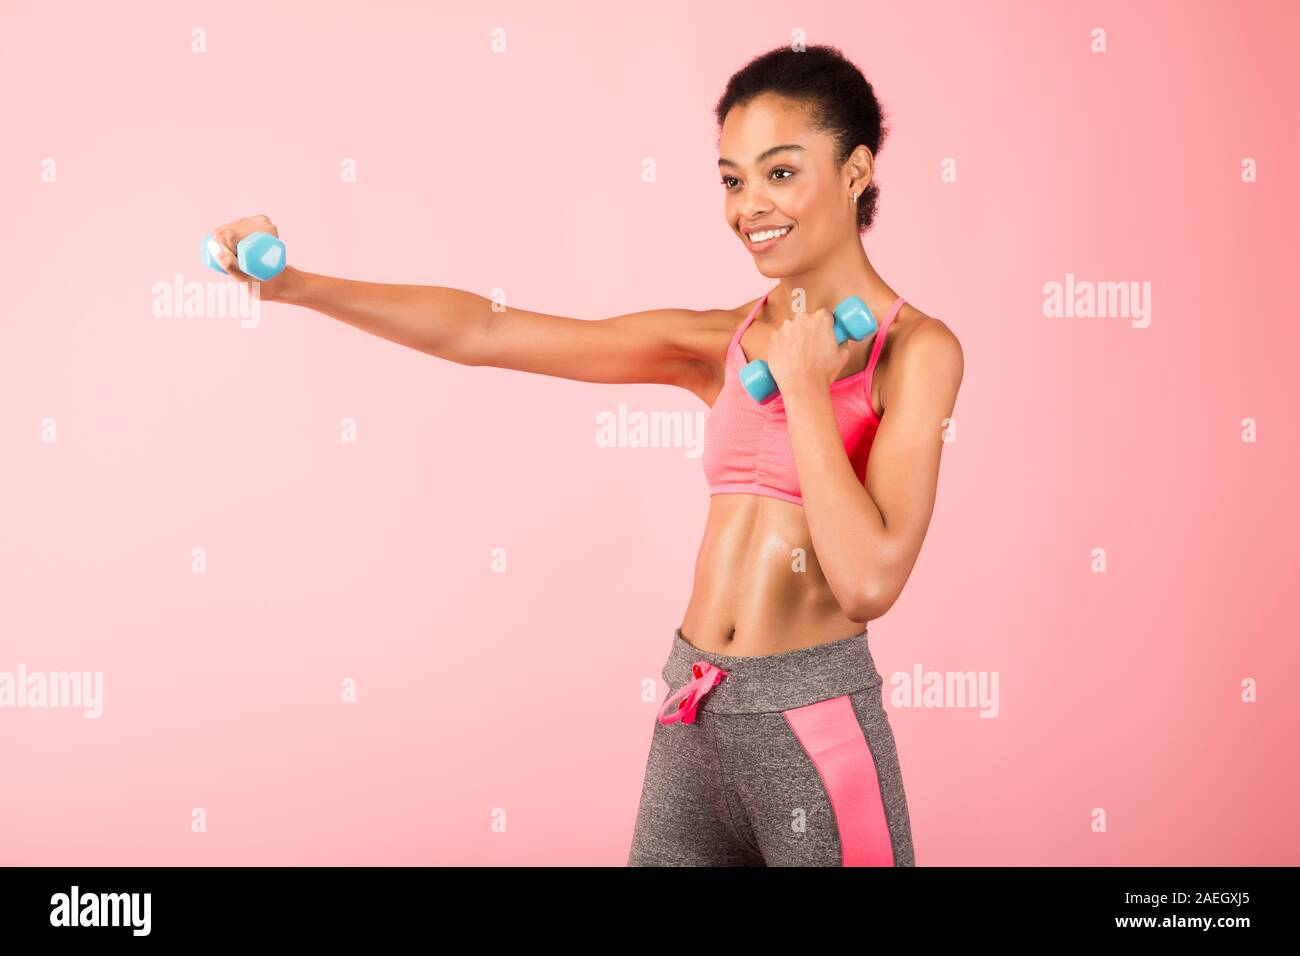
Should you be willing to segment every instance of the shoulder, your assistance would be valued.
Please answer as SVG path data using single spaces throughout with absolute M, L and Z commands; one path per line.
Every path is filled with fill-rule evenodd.
M 964 374 L 964 355 L 959 339 L 944 321 L 927 315 L 909 305 L 901 311 L 894 323 L 898 330 L 890 336 L 890 373 L 887 379 L 888 392 L 893 393 L 909 385 L 929 389 L 940 388 L 955 395 Z
M 679 384 L 699 397 L 708 405 L 712 405 L 725 380 L 727 358 L 731 343 L 740 327 L 762 297 L 756 297 L 748 302 L 734 307 L 675 310 L 672 318 L 680 351 L 688 361 L 682 380 Z
M 925 359 L 945 365 L 962 365 L 962 343 L 958 341 L 957 334 L 943 321 L 918 310 L 912 310 L 903 327 L 898 330 L 898 355 L 905 351 L 921 355 Z
M 615 316 L 604 321 L 611 326 L 630 331 L 658 341 L 667 342 L 679 353 L 695 359 L 708 360 L 713 358 L 720 348 L 725 351 L 727 343 L 747 314 L 745 306 L 733 308 L 714 308 L 698 309 L 686 307 L 661 308 Z
M 691 351 L 697 359 L 721 368 L 732 340 L 759 300 L 755 299 L 734 307 L 723 307 L 691 311 L 687 321 L 693 333 Z
M 699 309 L 683 308 L 659 310 L 661 320 L 669 323 L 680 330 L 687 330 L 697 335 L 702 343 L 720 338 L 728 341 L 759 302 L 760 297 L 734 307 L 723 307 Z M 706 347 L 701 350 L 704 355 L 716 350 Z
M 734 307 L 714 310 L 711 314 L 724 331 L 727 331 L 729 335 L 733 335 L 760 303 L 763 297 L 759 296 Z

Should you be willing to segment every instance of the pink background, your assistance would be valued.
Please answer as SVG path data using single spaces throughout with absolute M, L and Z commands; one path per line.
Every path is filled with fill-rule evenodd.
M 0 862 L 11 864 L 624 864 L 668 650 L 685 608 L 708 500 L 699 461 L 683 448 L 597 447 L 599 413 L 706 410 L 689 393 L 653 385 L 604 386 L 443 362 L 298 308 L 263 303 L 261 325 L 152 315 L 153 283 L 208 279 L 196 256 L 201 234 L 241 215 L 269 214 L 302 269 L 356 278 L 506 291 L 515 306 L 591 319 L 659 306 L 734 307 L 771 287 L 724 225 L 712 108 L 732 71 L 805 28 L 809 41 L 836 44 L 865 71 L 890 112 L 893 132 L 879 156 L 880 214 L 865 246 L 887 282 L 959 335 L 967 365 L 929 537 L 903 597 L 869 632 L 885 680 L 914 669 L 998 673 L 999 716 L 958 708 L 891 709 L 920 864 L 1297 864 L 1297 548 L 1295 388 L 1296 10 L 1290 3 L 972 3 L 650 4 L 612 12 L 505 2 L 472 12 L 424 3 L 131 3 L 5 3 L 0 28 L 5 148 L 0 151 L 4 331 L 0 359 L 0 669 L 103 671 L 105 713 L 0 709 Z M 1084 280 L 1151 282 L 1153 321 L 1045 317 L 1043 286 L 1070 273 Z M 1091 28 L 1106 28 L 1108 53 L 1090 52 Z M 1241 182 L 1242 158 L 1257 159 L 1258 183 Z M 192 28 L 207 30 L 207 53 L 190 52 Z M 357 420 L 357 443 L 340 442 L 342 419 Z M 1106 548 L 1108 572 L 1090 570 L 1092 548 Z M 344 679 L 358 682 L 358 703 L 339 702 Z M 492 28 L 506 30 L 507 52 L 490 53 Z M 344 158 L 356 158 L 359 182 L 340 181 Z M 190 832 L 193 807 L 207 811 L 207 832 Z M 40 181 L 42 159 L 57 161 L 57 183 Z M 57 421 L 58 443 L 40 441 L 44 418 Z M 1258 682 L 1258 703 L 1240 701 L 1244 679 Z M 507 573 L 492 572 L 492 549 L 506 549 Z M 1093 808 L 1107 811 L 1107 832 L 1091 832 Z M 208 571 L 190 571 L 196 547 L 207 549 Z M 642 158 L 655 159 L 657 182 L 641 181 Z M 1245 418 L 1257 421 L 1258 442 L 1240 440 Z

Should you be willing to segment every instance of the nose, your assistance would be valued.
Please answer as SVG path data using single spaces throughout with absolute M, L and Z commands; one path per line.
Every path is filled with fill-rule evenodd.
M 738 212 L 738 221 L 743 229 L 744 224 L 759 220 L 771 212 L 771 204 L 767 202 L 766 198 L 755 192 L 748 192 L 742 200 Z

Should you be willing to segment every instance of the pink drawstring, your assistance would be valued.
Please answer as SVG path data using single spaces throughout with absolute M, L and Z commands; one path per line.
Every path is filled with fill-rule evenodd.
M 692 664 L 692 672 L 695 679 L 685 685 L 668 698 L 661 708 L 658 718 L 660 722 L 666 725 L 679 720 L 686 724 L 695 723 L 696 709 L 701 699 L 726 676 L 727 672 L 723 671 L 707 661 L 701 660 Z M 673 702 L 680 698 L 680 702 L 672 714 L 665 719 L 664 713 Z

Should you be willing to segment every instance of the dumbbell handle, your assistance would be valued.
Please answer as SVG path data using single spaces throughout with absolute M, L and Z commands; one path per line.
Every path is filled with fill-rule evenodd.
M 854 294 L 835 306 L 833 329 L 837 344 L 842 344 L 849 338 L 860 341 L 877 331 L 877 321 L 863 300 Z M 740 381 L 747 393 L 760 404 L 765 404 L 780 394 L 767 362 L 761 359 L 754 359 L 740 370 Z
M 264 231 L 249 234 L 239 241 L 236 247 L 236 255 L 239 271 L 261 281 L 271 280 L 283 270 L 287 261 L 285 245 L 279 238 Z M 205 236 L 200 246 L 203 264 L 223 274 L 228 274 L 220 265 L 217 255 L 221 247 L 215 240 L 213 234 Z

